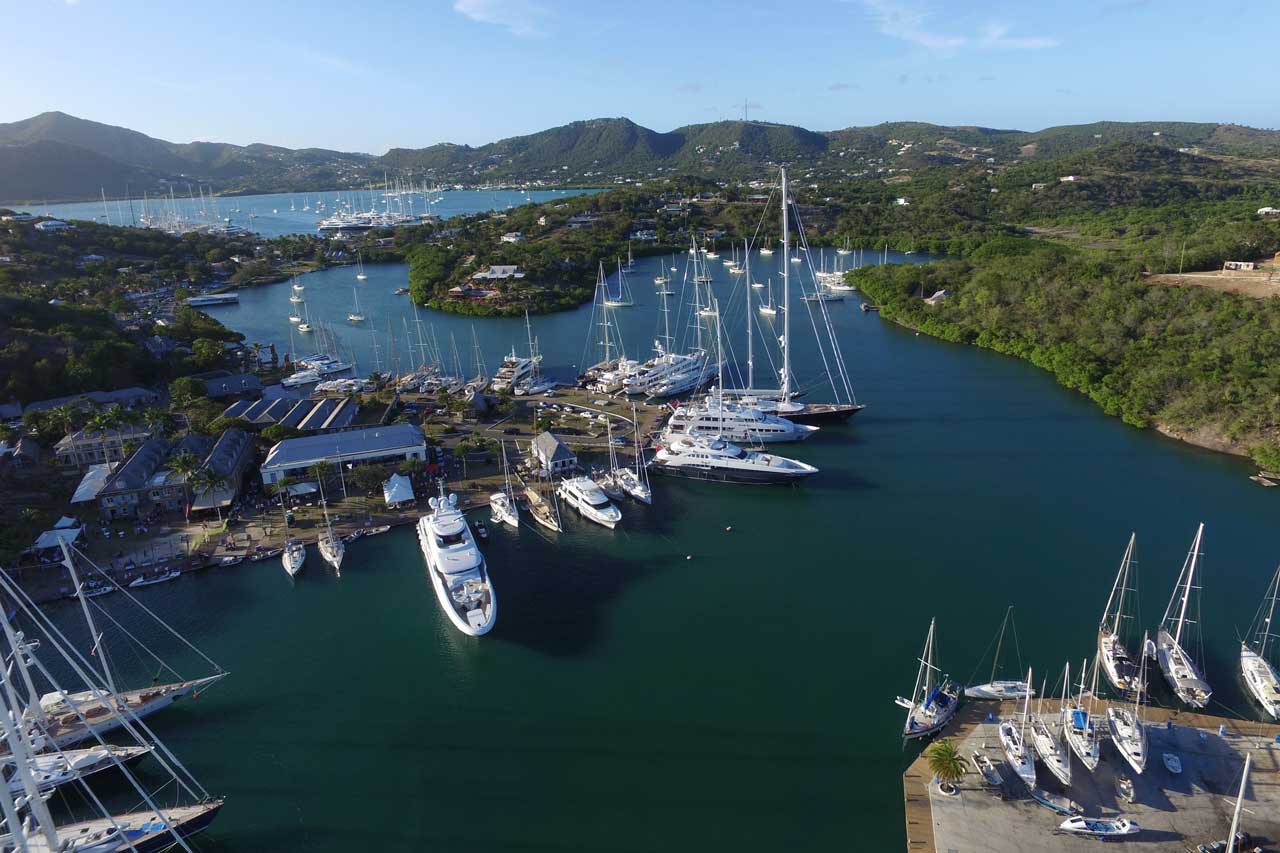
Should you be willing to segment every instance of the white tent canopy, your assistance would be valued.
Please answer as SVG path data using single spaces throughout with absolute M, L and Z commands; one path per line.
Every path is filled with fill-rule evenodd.
M 409 478 L 398 474 L 394 474 L 383 484 L 384 500 L 388 506 L 415 501 L 415 495 Z
M 42 533 L 37 539 L 33 546 L 33 550 L 44 550 L 58 547 L 63 539 L 69 544 L 75 543 L 81 536 L 84 528 L 76 527 L 71 528 L 59 527 Z

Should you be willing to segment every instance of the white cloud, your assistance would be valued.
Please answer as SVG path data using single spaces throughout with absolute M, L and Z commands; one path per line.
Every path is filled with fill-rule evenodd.
M 474 21 L 503 27 L 513 35 L 523 37 L 535 37 L 545 35 L 543 25 L 550 15 L 547 9 L 528 0 L 455 0 L 453 7 L 454 11 Z
M 926 11 L 895 0 L 864 0 L 864 4 L 881 33 L 935 50 L 955 49 L 969 43 L 968 37 L 927 30 L 924 26 L 930 14 Z
M 1012 37 L 1008 35 L 1010 27 L 1003 24 L 992 23 L 985 27 L 982 35 L 981 44 L 987 47 L 1022 50 L 1033 50 L 1051 48 L 1057 46 L 1057 40 L 1049 37 Z

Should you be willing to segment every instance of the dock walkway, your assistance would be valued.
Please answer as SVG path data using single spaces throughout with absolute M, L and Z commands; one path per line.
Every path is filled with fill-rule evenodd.
M 1266 850 L 1280 847 L 1280 725 L 1237 720 L 1171 709 L 1149 708 L 1145 713 L 1149 728 L 1149 757 L 1144 774 L 1136 776 L 1105 737 L 1102 761 L 1092 775 L 1072 755 L 1072 785 L 1066 789 L 1037 765 L 1040 786 L 1078 802 L 1088 816 L 1113 817 L 1123 815 L 1138 822 L 1143 831 L 1127 842 L 1141 845 L 1140 850 L 1183 853 L 1227 836 L 1246 751 L 1252 753 L 1253 761 L 1241 825 Z M 999 793 L 986 789 L 972 766 L 954 798 L 940 795 L 922 753 L 903 773 L 907 850 L 946 853 L 1021 853 L 1025 851 L 1097 851 L 1097 840 L 1055 832 L 1064 817 L 1035 802 L 1004 763 L 996 730 L 1000 716 L 1017 717 L 1017 703 L 968 701 L 943 735 L 954 740 L 967 762 L 973 752 L 985 753 L 996 763 L 1006 782 Z M 1136 800 L 1132 805 L 1118 799 L 1114 780 L 1121 771 L 1135 782 Z M 1163 752 L 1175 752 L 1184 764 L 1181 775 L 1170 774 L 1162 763 Z

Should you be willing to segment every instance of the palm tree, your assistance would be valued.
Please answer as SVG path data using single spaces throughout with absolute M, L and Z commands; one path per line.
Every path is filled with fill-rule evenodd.
M 332 475 L 334 468 L 333 464 L 325 460 L 321 460 L 310 467 L 309 472 L 322 484 Z
M 52 421 L 62 427 L 65 436 L 75 431 L 78 424 L 84 423 L 84 412 L 80 407 L 68 403 L 64 403 L 49 409 L 48 416 Z
M 155 433 L 168 435 L 172 430 L 173 426 L 172 417 L 168 411 L 159 407 L 149 407 L 142 414 L 143 420 L 150 429 Z
M 205 495 L 224 487 L 228 482 L 227 478 L 210 467 L 201 467 L 192 477 L 190 481 L 193 488 L 198 495 Z M 220 505 L 215 506 L 220 525 L 222 521 Z
M 168 467 L 173 473 L 182 477 L 184 482 L 185 506 L 189 508 L 191 501 L 192 476 L 200 469 L 200 460 L 192 453 L 188 451 L 183 451 L 173 455 L 169 460 Z
M 954 793 L 955 784 L 962 780 L 967 771 L 963 757 L 952 739 L 942 739 L 931 744 L 925 751 L 928 767 L 938 781 L 940 790 L 944 793 Z

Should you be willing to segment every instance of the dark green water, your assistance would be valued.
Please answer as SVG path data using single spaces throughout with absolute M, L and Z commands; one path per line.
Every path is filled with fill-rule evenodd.
M 209 850 L 760 850 L 900 849 L 903 837 L 900 772 L 912 756 L 898 741 L 902 715 L 891 699 L 910 690 L 928 619 L 938 616 L 941 663 L 961 679 L 973 672 L 1008 603 L 1016 604 L 1022 656 L 1054 680 L 1065 659 L 1092 655 L 1095 628 L 1130 529 L 1137 531 L 1144 625 L 1155 627 L 1198 521 L 1205 521 L 1204 617 L 1209 679 L 1228 708 L 1249 710 L 1236 676 L 1236 632 L 1246 626 L 1279 555 L 1276 496 L 1248 482 L 1243 464 L 1125 427 L 1026 363 L 913 335 L 858 311 L 855 302 L 831 306 L 865 412 L 793 450 L 823 471 L 799 489 L 736 488 L 658 480 L 654 507 L 625 506 L 623 526 L 612 533 L 572 518 L 554 544 L 532 529 L 495 532 L 484 547 L 499 596 L 498 626 L 486 639 L 462 638 L 438 610 L 413 533 L 407 528 L 350 546 L 341 580 L 325 575 L 314 555 L 295 584 L 273 562 L 210 572 L 147 591 L 144 598 L 233 674 L 195 703 L 154 718 L 157 730 L 227 807 L 200 847 Z M 573 313 L 534 321 L 552 365 L 577 362 L 587 321 Z M 284 317 L 286 286 L 252 292 L 237 310 L 246 315 Z M 518 333 L 519 323 L 479 323 L 491 360 Z M 639 306 L 631 310 L 637 343 L 654 314 Z M 469 330 L 471 321 L 432 317 L 441 326 Z M 312 276 L 307 297 L 318 303 L 325 288 Z M 383 287 L 392 271 L 381 268 L 368 286 Z M 345 278 L 329 297 L 344 306 Z M 256 297 L 281 304 L 252 311 Z M 653 287 L 637 274 L 637 296 Z

